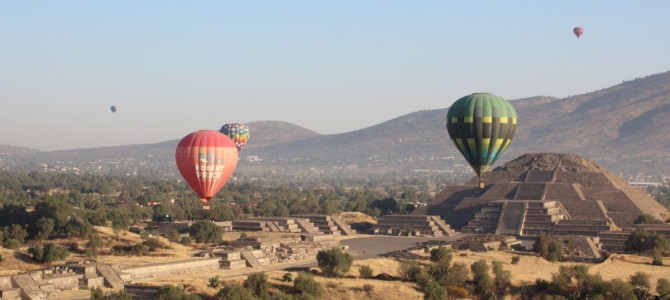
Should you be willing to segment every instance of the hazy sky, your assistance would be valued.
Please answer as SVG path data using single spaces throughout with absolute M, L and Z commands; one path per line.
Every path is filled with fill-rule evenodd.
M 46 150 L 157 142 L 180 138 L 197 129 L 218 129 L 223 123 L 268 120 L 285 121 L 325 134 L 346 132 L 374 125 L 417 110 L 445 108 L 460 97 L 475 92 L 491 92 L 508 99 L 542 95 L 563 97 L 604 88 L 631 79 L 670 70 L 670 1 L 388 1 L 137 1 L 0 1 L 0 143 Z M 585 32 L 580 40 L 571 33 L 574 26 L 584 26 Z M 111 104 L 119 108 L 115 115 L 109 111 Z

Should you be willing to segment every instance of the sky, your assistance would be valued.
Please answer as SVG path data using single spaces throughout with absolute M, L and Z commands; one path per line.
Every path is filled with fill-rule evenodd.
M 476 92 L 490 92 L 509 100 L 541 95 L 565 97 L 605 88 L 632 79 L 670 70 L 670 17 L 670 1 L 567 1 L 394 1 L 390 0 L 290 1 L 20 1 L 0 0 L 0 144 L 44 150 L 53 150 L 162 142 L 179 138 L 199 129 L 219 129 L 224 123 L 268 120 L 288 122 L 324 134 L 342 133 L 365 128 L 419 110 L 446 108 L 458 98 Z M 583 26 L 586 32 L 579 40 L 571 33 L 574 26 Z M 116 114 L 109 111 L 112 104 L 118 107 Z

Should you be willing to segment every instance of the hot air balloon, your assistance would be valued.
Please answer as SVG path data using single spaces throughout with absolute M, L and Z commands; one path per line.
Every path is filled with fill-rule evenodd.
M 579 39 L 584 32 L 584 29 L 581 27 L 576 27 L 574 29 L 573 27 L 573 32 Z
M 482 179 L 482 174 L 490 170 L 500 155 L 504 152 L 511 142 L 515 133 L 517 124 L 517 116 L 514 108 L 511 103 L 500 97 L 487 93 L 476 93 L 458 99 L 448 110 L 446 121 L 446 126 L 450 137 L 460 152 L 464 156 L 479 178 L 481 188 L 485 188 Z
M 247 143 L 249 139 L 249 130 L 247 126 L 243 124 L 235 123 L 229 123 L 221 126 L 220 132 L 232 139 L 236 146 L 239 152 Z
M 116 106 L 111 106 L 110 109 L 114 114 L 117 110 Z
M 209 201 L 225 184 L 231 177 L 236 167 L 238 160 L 238 153 L 231 139 L 217 131 L 213 130 L 202 130 L 192 133 L 183 138 L 179 143 L 176 149 L 175 157 L 177 166 L 182 176 L 200 198 L 203 204 L 204 208 L 208 208 Z

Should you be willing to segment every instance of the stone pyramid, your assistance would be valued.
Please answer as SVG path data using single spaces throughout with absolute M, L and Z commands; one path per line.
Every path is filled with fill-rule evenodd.
M 614 229 L 631 227 L 638 216 L 644 213 L 653 215 L 659 218 L 667 218 L 670 214 L 663 206 L 646 193 L 630 185 L 623 179 L 607 171 L 593 162 L 580 156 L 571 154 L 541 153 L 523 155 L 485 174 L 482 178 L 486 184 L 484 189 L 478 188 L 478 178 L 473 178 L 464 185 L 448 187 L 436 196 L 429 206 L 414 212 L 418 214 L 439 215 L 454 228 L 474 232 L 480 231 L 507 234 L 537 234 L 539 229 L 553 227 L 559 223 L 577 228 L 587 226 L 583 224 L 595 224 L 592 231 L 610 228 Z

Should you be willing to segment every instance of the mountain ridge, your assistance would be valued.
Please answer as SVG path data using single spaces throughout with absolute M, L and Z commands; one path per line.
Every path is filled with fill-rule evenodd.
M 670 71 L 624 82 L 611 87 L 580 95 L 563 98 L 540 96 L 511 100 L 519 117 L 517 133 L 509 149 L 501 157 L 498 164 L 526 153 L 549 152 L 573 153 L 592 159 L 616 172 L 638 172 L 644 169 L 653 174 L 670 167 L 670 135 L 662 129 L 670 127 Z M 437 171 L 461 167 L 464 162 L 450 140 L 445 128 L 446 108 L 415 111 L 369 127 L 343 133 L 324 135 L 290 123 L 277 121 L 256 121 L 247 124 L 251 131 L 249 144 L 241 153 L 242 158 L 255 157 L 253 163 L 241 162 L 239 170 L 259 172 L 271 170 L 290 173 L 298 171 L 308 173 L 315 169 L 349 169 L 339 174 L 392 172 L 400 175 L 419 169 Z M 172 168 L 174 149 L 178 139 L 158 143 L 19 154 L 11 155 L 45 164 L 77 158 L 85 160 L 101 159 L 146 160 L 145 165 L 158 162 L 162 168 Z

